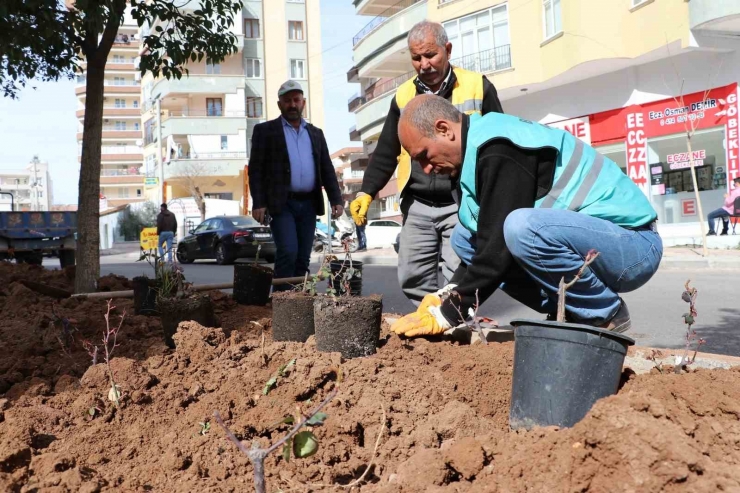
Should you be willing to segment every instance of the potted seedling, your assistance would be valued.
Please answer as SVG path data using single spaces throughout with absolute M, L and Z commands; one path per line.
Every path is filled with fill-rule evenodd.
M 194 321 L 206 327 L 212 327 L 216 325 L 215 317 L 211 300 L 208 295 L 194 293 L 191 283 L 186 282 L 182 268 L 179 264 L 162 263 L 160 267 L 159 280 L 159 289 L 157 295 L 157 309 L 160 315 L 163 331 L 165 344 L 171 348 L 175 348 L 173 337 L 180 323 L 186 321 Z
M 242 263 L 234 265 L 233 297 L 236 302 L 243 305 L 247 305 L 264 306 L 269 302 L 273 276 L 273 270 L 265 266 L 258 265 L 259 257 L 261 249 L 261 244 L 255 240 L 253 243 L 257 248 L 255 258 L 253 263 Z
M 274 293 L 272 297 L 272 306 L 273 310 L 272 325 L 273 340 L 284 341 L 305 342 L 314 332 L 314 300 L 317 295 L 317 287 L 321 279 L 331 276 L 327 256 L 316 274 L 310 275 L 306 274 L 303 284 L 296 286 L 294 290 Z
M 345 359 L 373 355 L 376 351 L 380 334 L 382 306 L 382 296 L 374 295 L 366 297 L 354 296 L 352 281 L 361 278 L 361 271 L 357 269 L 357 262 L 352 261 L 348 245 L 345 243 L 345 259 L 341 268 L 334 272 L 333 263 L 328 294 L 324 296 L 317 296 L 314 302 L 314 321 L 317 349 L 323 352 L 340 352 Z
M 634 345 L 634 340 L 621 334 L 591 326 L 566 322 L 565 302 L 566 292 L 584 273 L 588 266 L 599 256 L 598 252 L 589 251 L 581 268 L 572 281 L 568 283 L 561 279 L 559 287 L 557 321 L 525 320 L 514 320 L 510 323 L 515 327 L 515 352 L 509 424 L 512 429 L 546 426 L 571 427 L 583 418 L 597 400 L 617 392 L 628 346 Z

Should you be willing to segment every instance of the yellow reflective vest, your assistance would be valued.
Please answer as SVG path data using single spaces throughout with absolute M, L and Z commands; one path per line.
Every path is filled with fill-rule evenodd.
M 453 66 L 456 81 L 452 93 L 451 103 L 466 114 L 481 114 L 483 99 L 483 78 L 481 74 Z M 398 161 L 398 169 L 397 180 L 399 192 L 403 192 L 410 178 L 411 172 L 411 159 L 407 151 L 402 146 Z M 413 77 L 399 87 L 395 96 L 397 105 L 402 113 L 404 108 L 417 94 L 417 89 Z

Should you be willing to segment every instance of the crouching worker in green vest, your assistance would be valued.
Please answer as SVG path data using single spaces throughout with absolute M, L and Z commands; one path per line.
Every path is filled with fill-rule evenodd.
M 499 288 L 523 304 L 554 319 L 557 309 L 557 289 L 562 276 L 568 281 L 576 275 L 590 250 L 597 250 L 600 254 L 583 275 L 566 293 L 566 317 L 568 321 L 623 332 L 631 327 L 629 312 L 619 293 L 632 291 L 644 285 L 657 270 L 662 256 L 662 243 L 655 226 L 657 215 L 640 189 L 610 160 L 567 132 L 499 113 L 466 116 L 441 97 L 423 95 L 414 98 L 402 113 L 398 128 L 401 144 L 426 172 L 458 176 L 459 223 L 453 232 L 451 242 L 462 263 L 447 288 L 425 297 L 417 311 L 398 320 L 391 328 L 395 333 L 410 336 L 438 334 L 463 323 L 478 298 L 481 304 Z

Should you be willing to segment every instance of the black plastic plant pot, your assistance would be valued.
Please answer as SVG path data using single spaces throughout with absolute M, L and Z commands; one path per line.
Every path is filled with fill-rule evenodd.
M 137 276 L 132 279 L 132 283 L 134 295 L 134 311 L 136 315 L 153 315 L 157 313 L 156 300 L 158 292 L 158 286 L 156 281 L 144 276 Z
M 269 302 L 273 276 L 273 271 L 266 267 L 250 263 L 234 264 L 234 276 L 233 297 L 236 302 L 243 305 L 264 306 Z
M 515 327 L 515 344 L 513 377 L 509 423 L 511 429 L 530 428 L 537 426 L 571 427 L 583 418 L 597 400 L 617 393 L 627 349 L 636 341 L 621 334 L 579 324 L 529 320 L 514 320 L 510 323 Z
M 362 292 L 362 271 L 363 263 L 360 261 L 354 261 L 350 262 L 346 260 L 336 260 L 330 262 L 331 276 L 329 282 L 330 288 L 334 290 L 337 295 L 347 294 L 347 287 L 349 287 L 349 294 L 353 296 L 361 296 Z M 353 272 L 349 272 L 351 268 Z
M 162 325 L 165 344 L 169 347 L 175 349 L 175 344 L 173 337 L 180 323 L 187 321 L 194 321 L 205 327 L 216 327 L 216 322 L 212 302 L 209 296 L 204 295 L 180 299 L 176 298 L 166 299 L 160 299 L 158 306 Z
M 343 358 L 348 359 L 367 356 L 375 354 L 380 335 L 382 306 L 382 297 L 378 295 L 374 295 L 367 297 L 347 297 L 317 296 L 314 302 L 314 320 L 317 349 L 322 352 L 340 352 Z
M 284 341 L 305 342 L 314 332 L 314 301 L 315 297 L 303 292 L 285 291 L 274 293 L 272 299 L 272 335 L 274 341 Z

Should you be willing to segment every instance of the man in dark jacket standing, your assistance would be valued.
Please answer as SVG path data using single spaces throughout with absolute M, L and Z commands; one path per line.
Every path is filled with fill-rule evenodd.
M 308 271 L 315 230 L 315 216 L 325 214 L 322 187 L 326 189 L 331 208 L 332 217 L 339 217 L 343 212 L 342 199 L 336 175 L 322 130 L 308 123 L 302 118 L 305 102 L 302 87 L 296 81 L 287 81 L 280 87 L 278 94 L 281 117 L 255 126 L 253 132 L 248 175 L 253 205 L 252 216 L 262 224 L 269 224 L 277 249 L 274 278 L 303 276 Z
M 378 192 L 385 187 L 397 169 L 398 188 L 402 196 L 401 209 L 404 218 L 398 255 L 398 274 L 399 284 L 408 298 L 417 305 L 425 295 L 437 291 L 439 259 L 443 261 L 443 274 L 447 284 L 460 263 L 450 245 L 450 236 L 457 222 L 457 208 L 453 196 L 454 184 L 448 175 L 426 175 L 416 161 L 412 161 L 399 142 L 398 123 L 402 109 L 416 96 L 422 94 L 435 94 L 447 99 L 461 111 L 467 114 L 485 114 L 491 112 L 503 112 L 495 87 L 484 75 L 449 65 L 452 46 L 442 25 L 434 22 L 422 21 L 411 28 L 408 37 L 408 46 L 414 68 L 419 75 L 401 85 L 392 101 L 375 151 L 364 175 L 361 191 L 349 207 L 357 225 L 365 225 L 369 205 Z
M 166 203 L 162 203 L 160 212 L 157 216 L 158 249 L 160 258 L 164 258 L 165 251 L 163 251 L 162 244 L 166 244 L 166 250 L 168 257 L 168 261 L 172 263 L 172 248 L 174 236 L 177 231 L 177 221 L 175 215 L 170 212 Z

